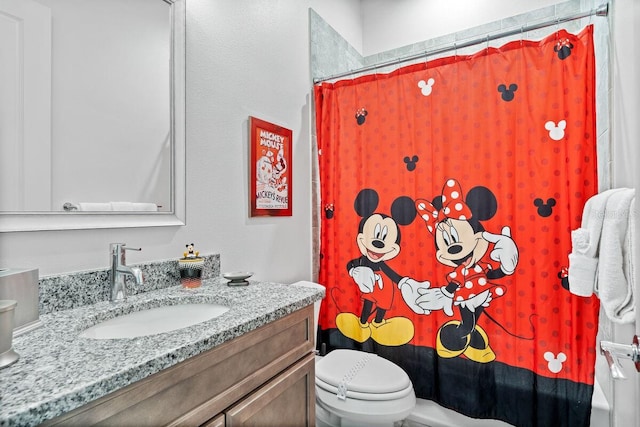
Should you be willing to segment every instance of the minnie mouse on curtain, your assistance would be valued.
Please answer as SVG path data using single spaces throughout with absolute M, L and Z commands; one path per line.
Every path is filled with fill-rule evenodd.
M 575 36 L 562 30 L 540 41 L 516 41 L 469 56 L 454 56 L 404 67 L 389 74 L 366 76 L 315 86 L 315 94 L 322 208 L 320 282 L 328 289 L 320 318 L 320 340 L 329 348 L 354 348 L 374 352 L 400 365 L 410 375 L 417 395 L 472 417 L 499 419 L 518 426 L 588 426 L 593 383 L 599 303 L 595 297 L 585 298 L 568 293 L 567 272 L 571 230 L 579 227 L 584 202 L 597 192 L 594 86 L 595 78 L 591 25 Z

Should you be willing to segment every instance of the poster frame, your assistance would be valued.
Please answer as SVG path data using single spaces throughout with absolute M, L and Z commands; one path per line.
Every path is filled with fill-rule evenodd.
M 292 131 L 282 126 L 249 115 L 250 176 L 249 186 L 250 208 L 249 217 L 268 216 L 292 216 L 292 187 L 293 181 L 292 176 Z M 274 205 L 280 203 L 278 207 L 266 207 L 264 201 L 260 201 L 258 197 L 261 191 L 260 187 L 264 185 L 264 176 L 259 176 L 259 166 L 271 167 L 272 172 L 270 182 L 277 188 L 285 187 L 286 198 L 282 201 L 273 200 Z M 271 144 L 261 149 L 261 143 Z M 273 138 L 261 138 L 265 135 L 273 136 Z M 261 134 L 262 130 L 266 134 Z

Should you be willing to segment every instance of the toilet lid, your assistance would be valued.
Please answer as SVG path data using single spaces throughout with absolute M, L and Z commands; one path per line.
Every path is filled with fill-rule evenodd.
M 407 374 L 400 367 L 388 360 L 371 353 L 352 350 L 337 349 L 331 352 L 316 363 L 316 385 L 325 389 L 339 394 L 378 395 L 403 395 L 412 390 L 412 384 Z

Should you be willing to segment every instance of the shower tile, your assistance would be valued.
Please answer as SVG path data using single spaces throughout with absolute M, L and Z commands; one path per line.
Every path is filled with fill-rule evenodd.
M 574 14 L 579 12 L 582 10 L 581 7 L 580 0 L 575 0 L 571 1 L 567 1 L 562 3 L 555 4 L 555 16 L 562 16 Z M 585 9 L 589 10 L 590 8 Z
M 363 61 L 362 55 L 354 48 L 334 29 L 316 13 L 313 9 L 309 9 L 309 26 L 312 37 L 310 43 L 311 73 L 313 77 L 324 77 L 355 69 L 362 67 Z
M 598 169 L 598 186 L 600 192 L 611 188 L 612 183 L 611 180 L 611 168 L 610 145 L 610 133 L 608 129 L 598 136 L 597 143 Z
M 520 27 L 533 24 L 534 23 L 542 22 L 551 19 L 555 16 L 555 6 L 549 6 L 540 9 L 506 18 L 500 21 L 502 28 Z
M 500 21 L 495 21 L 489 23 L 474 27 L 455 33 L 456 39 L 459 41 L 469 40 L 477 38 L 486 36 L 487 34 L 496 33 L 501 30 L 501 25 Z
M 412 45 L 408 45 L 380 53 L 377 55 L 380 61 L 383 62 L 390 60 L 394 60 L 402 57 L 409 56 L 412 52 Z

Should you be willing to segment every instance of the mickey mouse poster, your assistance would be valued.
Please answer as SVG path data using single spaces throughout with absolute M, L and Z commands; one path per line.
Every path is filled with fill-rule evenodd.
M 250 116 L 249 120 L 250 130 L 250 150 L 251 154 L 250 165 L 250 216 L 290 216 L 292 212 L 292 168 L 291 159 L 292 131 L 283 127 Z

